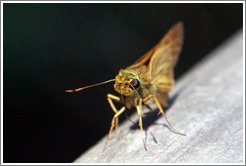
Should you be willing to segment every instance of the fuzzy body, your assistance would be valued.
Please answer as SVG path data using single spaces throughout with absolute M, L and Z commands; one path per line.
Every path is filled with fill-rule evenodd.
M 129 84 L 131 80 L 136 78 L 140 80 L 140 84 L 138 88 L 136 88 L 136 90 L 139 95 L 142 99 L 144 99 L 150 95 L 152 94 L 155 95 L 163 106 L 167 106 L 168 104 L 169 99 L 168 97 L 168 93 L 162 93 L 158 91 L 158 86 L 152 81 L 151 83 L 151 76 L 149 72 L 148 73 L 148 68 L 144 65 L 139 65 L 141 66 L 133 67 L 135 68 L 129 67 L 125 69 L 121 69 L 119 73 L 116 77 L 116 80 L 114 86 L 115 90 L 120 94 L 121 94 L 120 98 L 122 103 L 129 109 L 133 106 L 137 106 L 139 101 L 139 99 L 137 95 L 134 91 Z M 145 104 L 149 104 L 153 103 L 153 99 L 149 99 L 149 100 L 145 102 Z
M 140 84 L 139 87 L 136 88 L 136 90 L 141 98 L 143 99 L 150 95 L 151 94 L 156 94 L 157 90 L 156 86 L 149 81 L 150 80 L 150 76 L 148 73 L 146 66 L 142 65 L 135 68 L 131 68 L 121 69 L 119 73 L 120 74 L 116 76 L 116 79 L 114 87 L 117 92 L 121 94 L 121 102 L 123 102 L 127 108 L 131 108 L 133 106 L 137 106 L 139 101 L 138 97 L 137 95 L 129 84 L 131 79 L 136 79 L 136 78 L 140 80 Z

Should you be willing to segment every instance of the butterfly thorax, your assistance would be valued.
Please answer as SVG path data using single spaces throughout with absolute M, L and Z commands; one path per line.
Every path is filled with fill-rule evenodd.
M 151 84 L 150 80 L 150 76 L 145 65 L 140 65 L 140 66 L 133 68 L 130 67 L 125 69 L 121 69 L 115 79 L 114 89 L 120 94 L 122 95 L 121 97 L 121 101 L 125 104 L 127 108 L 138 105 L 139 101 L 139 98 L 143 99 L 147 97 L 147 96 L 151 94 L 155 94 L 157 90 L 154 84 Z

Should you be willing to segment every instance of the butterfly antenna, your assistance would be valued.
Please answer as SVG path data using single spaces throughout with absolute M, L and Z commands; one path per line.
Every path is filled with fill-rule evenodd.
M 137 95 L 139 99 L 139 100 L 143 100 L 142 99 L 139 94 L 134 87 L 134 86 L 129 83 L 129 84 L 133 89 L 134 91 Z
M 103 82 L 90 85 L 76 89 L 68 90 L 64 91 L 66 92 L 75 92 L 79 91 L 92 87 L 97 86 L 108 83 L 109 82 L 115 81 L 115 79 L 111 79 Z

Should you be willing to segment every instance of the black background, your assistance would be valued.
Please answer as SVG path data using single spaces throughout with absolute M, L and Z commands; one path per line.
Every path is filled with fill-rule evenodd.
M 3 142 L 4 162 L 71 162 L 83 152 L 94 144 L 108 132 L 113 112 L 107 102 L 106 97 L 107 92 L 115 94 L 112 83 L 86 90 L 80 93 L 65 93 L 65 90 L 103 81 L 114 78 L 120 68 L 125 68 L 146 52 L 159 41 L 172 25 L 179 21 L 183 21 L 185 29 L 185 38 L 182 52 L 175 70 L 177 78 L 189 69 L 198 61 L 231 35 L 241 28 L 243 24 L 243 4 L 8 4 L 4 3 L 3 8 L 3 35 L 4 39 L 3 88 L 4 101 Z M 121 121 L 125 118 L 121 116 Z M 131 114 L 132 110 L 127 112 Z

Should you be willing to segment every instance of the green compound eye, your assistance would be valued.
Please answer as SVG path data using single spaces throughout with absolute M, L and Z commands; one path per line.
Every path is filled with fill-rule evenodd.
M 135 88 L 138 88 L 140 84 L 140 80 L 136 78 L 137 79 L 132 79 L 131 83 L 130 81 L 131 85 Z

